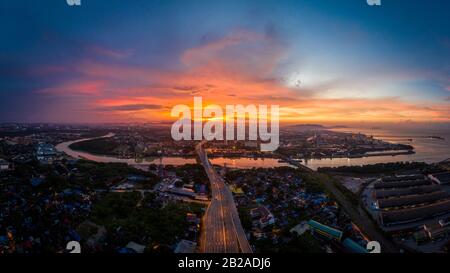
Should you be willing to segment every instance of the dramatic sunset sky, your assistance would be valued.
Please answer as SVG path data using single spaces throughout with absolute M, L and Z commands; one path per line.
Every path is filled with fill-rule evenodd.
M 391 123 L 414 122 L 450 123 L 450 1 L 425 1 L 383 0 L 380 7 L 368 6 L 365 0 L 332 1 L 322 0 L 269 1 L 261 0 L 242 1 L 170 0 L 82 0 L 81 7 L 69 7 L 64 0 L 1 0 L 0 8 L 0 122 L 149 122 L 168 121 L 171 108 L 178 103 L 192 105 L 194 96 L 202 96 L 205 104 L 279 104 L 283 121 L 316 123 L 387 122 Z

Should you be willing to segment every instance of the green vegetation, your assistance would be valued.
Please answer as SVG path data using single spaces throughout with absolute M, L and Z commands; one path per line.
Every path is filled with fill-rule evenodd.
M 93 139 L 74 143 L 69 146 L 71 149 L 79 151 L 88 152 L 93 154 L 106 155 L 115 155 L 114 151 L 119 145 L 111 138 L 96 138 L 98 139 Z
M 163 207 L 156 206 L 155 195 L 149 195 L 142 198 L 141 194 L 137 192 L 127 193 L 109 193 L 94 205 L 90 220 L 96 224 L 104 226 L 108 232 L 107 242 L 113 245 L 125 245 L 130 241 L 134 241 L 149 246 L 154 246 L 160 244 L 174 244 L 186 230 L 188 226 L 186 219 L 186 215 L 189 211 L 200 215 L 202 211 L 202 206 L 197 204 L 187 203 L 170 203 Z
M 203 166 L 199 164 L 187 164 L 180 166 L 166 166 L 166 170 L 175 172 L 176 174 L 181 180 L 175 183 L 175 187 L 181 187 L 185 184 L 193 183 L 196 185 L 205 185 L 206 189 L 209 189 L 210 185 L 209 181 L 204 170 Z
M 322 173 L 302 173 L 301 176 L 304 181 L 304 185 L 308 192 L 317 193 L 326 192 L 329 196 L 334 196 L 333 193 L 328 190 L 325 183 L 332 183 L 345 197 L 345 198 L 355 206 L 359 204 L 358 196 L 349 190 L 338 180 L 330 175 Z
M 328 174 L 322 173 L 305 173 L 301 175 L 303 177 L 306 189 L 310 192 L 317 192 L 315 193 L 325 192 L 331 196 L 334 196 L 334 194 L 328 190 L 325 183 L 330 183 L 334 185 L 345 197 L 345 198 L 355 206 L 359 204 L 358 196 L 349 190 L 338 180 L 332 176 Z
M 421 162 L 396 162 L 394 163 L 380 163 L 371 165 L 357 166 L 352 166 L 330 167 L 322 167 L 318 168 L 318 172 L 329 173 L 340 173 L 363 174 L 390 174 L 403 171 L 416 170 L 424 169 L 428 167 L 428 164 Z
M 260 253 L 323 253 L 324 250 L 319 241 L 312 236 L 309 232 L 306 232 L 300 236 L 295 236 L 287 242 L 278 242 L 275 245 L 271 239 L 263 239 L 255 241 L 255 246 Z
M 312 236 L 310 232 L 306 232 L 300 236 L 295 237 L 289 242 L 284 246 L 281 252 L 284 253 L 323 253 L 324 251 L 322 246 L 319 241 Z
M 78 170 L 83 176 L 78 179 L 85 181 L 85 177 L 91 177 L 90 185 L 97 187 L 102 187 L 109 186 L 110 184 L 122 181 L 126 176 L 131 175 L 136 175 L 143 176 L 149 179 L 143 183 L 145 183 L 144 187 L 147 188 L 152 187 L 159 181 L 159 177 L 152 173 L 146 172 L 132 167 L 124 163 L 101 163 L 92 161 L 84 160 L 79 160 L 75 166 Z
M 250 215 L 250 209 L 243 207 L 238 207 L 238 212 L 241 223 L 244 229 L 249 230 L 253 229 L 252 228 L 252 219 Z
M 327 193 L 326 186 L 325 188 L 324 183 L 328 182 L 329 178 L 329 176 L 324 175 L 317 173 L 306 173 L 299 171 L 299 175 L 302 179 L 303 181 L 303 186 L 308 192 L 313 193 Z
M 203 166 L 199 164 L 184 164 L 186 165 L 178 166 L 175 169 L 175 170 L 178 177 L 181 177 L 184 183 L 195 182 L 202 182 L 208 184 L 209 184 L 209 181 L 204 170 Z

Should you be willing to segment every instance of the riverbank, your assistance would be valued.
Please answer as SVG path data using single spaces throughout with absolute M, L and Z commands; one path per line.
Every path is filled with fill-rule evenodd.
M 448 137 L 445 141 L 436 139 L 422 138 L 414 138 L 414 142 L 415 152 L 401 150 L 397 151 L 388 151 L 384 153 L 379 152 L 374 154 L 363 155 L 357 157 L 308 158 L 302 159 L 301 164 L 313 170 L 323 167 L 358 166 L 367 165 L 372 165 L 380 163 L 411 162 L 420 162 L 433 163 L 441 161 L 448 157 L 450 144 L 447 147 Z M 79 142 L 96 139 L 112 137 L 116 134 L 110 133 L 104 136 L 92 138 L 88 138 L 61 143 L 56 146 L 57 150 L 75 158 L 82 158 L 98 162 L 110 162 L 123 163 L 144 168 L 149 165 L 154 164 L 172 165 L 176 166 L 196 163 L 195 157 L 171 156 L 140 158 L 122 158 L 115 156 L 111 156 L 82 151 L 73 150 L 70 146 Z M 279 156 L 261 157 L 239 157 L 213 154 L 211 157 L 211 162 L 216 165 L 225 166 L 229 168 L 267 168 L 287 166 L 298 166 L 287 161 L 279 161 Z M 385 140 L 395 142 L 396 140 L 387 137 L 385 132 Z M 397 140 L 402 143 L 402 138 Z
M 95 139 L 113 137 L 113 133 L 100 137 L 83 139 L 65 142 L 56 145 L 56 149 L 60 152 L 63 152 L 72 157 L 75 158 L 90 160 L 97 162 L 108 163 L 123 163 L 141 168 L 153 164 L 173 165 L 178 166 L 188 164 L 195 164 L 196 162 L 195 156 L 191 158 L 181 157 L 165 157 L 152 158 L 151 160 L 128 158 L 120 158 L 112 156 L 102 155 L 98 155 L 86 152 L 73 150 L 70 146 L 75 143 Z M 267 168 L 288 166 L 292 167 L 293 166 L 287 163 L 279 162 L 277 158 L 247 158 L 243 157 L 237 158 L 215 157 L 210 159 L 211 163 L 216 165 L 225 166 L 229 168 Z

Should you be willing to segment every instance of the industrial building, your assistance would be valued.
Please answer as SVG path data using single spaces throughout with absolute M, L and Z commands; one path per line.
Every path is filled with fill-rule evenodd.
M 424 204 L 428 204 L 436 202 L 442 200 L 448 199 L 450 196 L 448 193 L 441 191 L 436 191 L 436 192 L 421 194 L 419 195 L 401 196 L 397 198 L 391 198 L 381 199 L 377 200 L 377 207 L 380 209 L 388 209 L 397 208 L 412 207 Z
M 435 218 L 450 213 L 450 194 L 444 191 L 438 183 L 430 178 L 423 175 L 417 174 L 418 175 L 396 176 L 384 177 L 374 184 L 374 195 L 377 208 L 380 210 L 378 215 L 380 223 L 386 227 L 412 223 Z
M 450 184 L 450 172 L 443 172 L 439 173 L 433 174 L 428 175 L 428 178 L 432 180 L 434 182 L 441 185 L 446 185 Z
M 0 171 L 5 171 L 10 170 L 10 163 L 7 161 L 3 159 L 0 159 Z
M 389 211 L 384 211 L 380 213 L 380 220 L 382 224 L 387 226 L 391 225 L 408 223 L 412 222 L 431 218 L 437 216 L 445 214 L 450 212 L 450 200 L 446 200 L 440 202 L 414 208 Z
M 423 185 L 425 186 L 417 187 L 404 188 L 396 189 L 386 189 L 376 190 L 375 193 L 375 198 L 378 199 L 395 197 L 411 195 L 417 195 L 434 192 L 442 190 L 440 189 L 442 188 L 438 185 Z
M 334 239 L 339 241 L 342 239 L 343 233 L 342 231 L 338 230 L 322 224 L 318 222 L 313 220 L 309 220 L 308 223 L 310 227 L 311 231 L 312 231 L 319 234 L 320 235 L 329 239 Z
M 321 237 L 334 242 L 339 245 L 344 251 L 354 253 L 368 253 L 368 250 L 350 238 L 344 236 L 343 232 L 339 230 L 320 223 L 314 220 L 310 220 L 306 223 L 309 225 L 309 228 L 313 234 L 317 234 Z

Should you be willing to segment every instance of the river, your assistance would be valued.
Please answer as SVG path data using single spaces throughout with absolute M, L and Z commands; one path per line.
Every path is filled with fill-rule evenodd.
M 149 160 L 140 160 L 120 158 L 103 155 L 96 155 L 86 152 L 73 150 L 69 147 L 71 144 L 96 138 L 86 138 L 73 141 L 64 142 L 56 145 L 56 149 L 61 152 L 64 152 L 68 155 L 75 158 L 82 158 L 98 162 L 109 163 L 107 162 L 120 163 L 125 163 L 140 168 L 153 164 L 173 165 L 175 166 L 187 164 L 192 164 L 196 163 L 195 158 L 175 157 L 168 157 L 152 158 Z M 209 160 L 214 164 L 223 166 L 225 163 L 228 168 L 239 168 L 243 169 L 256 167 L 267 168 L 271 167 L 292 166 L 287 163 L 278 162 L 278 159 L 270 158 L 232 158 L 216 157 Z M 112 137 L 115 135 L 111 133 L 100 138 Z
M 413 145 L 415 149 L 416 154 L 405 154 L 393 156 L 374 156 L 358 158 L 342 158 L 312 159 L 306 160 L 303 164 L 314 170 L 320 167 L 331 167 L 361 165 L 405 161 L 418 161 L 430 163 L 438 162 L 446 159 L 450 157 L 450 132 L 410 131 L 401 131 L 377 129 L 351 128 L 342 128 L 335 130 L 344 132 L 363 133 L 391 142 L 409 144 Z M 56 147 L 57 150 L 65 153 L 75 158 L 83 158 L 98 162 L 112 162 L 125 163 L 142 169 L 151 164 L 178 165 L 191 164 L 196 163 L 195 158 L 173 157 L 163 157 L 137 161 L 133 159 L 118 158 L 110 156 L 96 155 L 89 153 L 70 149 L 69 146 L 74 143 L 92 139 L 91 138 L 60 143 Z M 279 161 L 273 158 L 230 158 L 218 157 L 209 159 L 214 164 L 223 166 L 225 164 L 230 168 L 241 168 L 243 169 L 257 167 L 267 168 L 272 167 L 291 166 L 290 164 Z M 430 138 L 431 135 L 442 136 L 444 139 Z M 111 133 L 102 137 L 111 137 L 115 135 Z
M 357 128 L 345 127 L 347 128 L 333 129 L 335 131 L 353 133 L 361 133 L 374 136 L 376 138 L 393 143 L 399 143 L 413 145 L 415 154 L 405 154 L 393 156 L 374 156 L 358 158 L 344 158 L 322 159 L 315 159 L 307 160 L 304 164 L 314 170 L 320 167 L 328 167 L 349 166 L 406 161 L 410 162 L 414 161 L 430 163 L 436 163 L 450 158 L 450 129 L 441 129 L 437 130 L 432 128 L 415 129 L 393 128 Z M 429 137 L 431 136 L 438 136 L 442 139 Z

